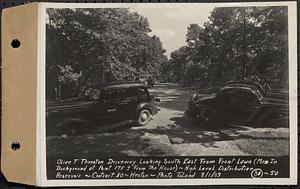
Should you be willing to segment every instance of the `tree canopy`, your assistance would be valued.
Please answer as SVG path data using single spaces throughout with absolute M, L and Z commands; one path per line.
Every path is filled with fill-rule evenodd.
M 244 79 L 250 78 L 255 76 L 265 80 L 276 82 L 280 84 L 286 84 L 288 81 L 288 44 L 287 7 L 281 7 L 217 7 L 212 11 L 208 21 L 202 26 L 196 24 L 192 24 L 187 28 L 186 41 L 186 45 L 171 53 L 170 60 L 165 67 L 173 68 L 169 72 L 169 80 L 189 82 L 194 81 L 206 81 L 211 84 L 216 83 L 225 82 L 229 80 Z M 178 74 L 180 70 L 183 70 L 180 77 Z
M 79 96 L 81 88 L 91 83 L 97 83 L 120 80 L 130 77 L 141 75 L 151 75 L 157 77 L 160 75 L 161 67 L 160 65 L 167 61 L 167 57 L 164 55 L 165 51 L 160 40 L 157 36 L 149 36 L 151 30 L 147 18 L 123 8 L 101 8 L 96 9 L 47 9 L 47 13 L 48 17 L 46 29 L 46 53 L 47 99 L 54 99 L 58 89 L 61 93 L 62 98 L 69 98 Z

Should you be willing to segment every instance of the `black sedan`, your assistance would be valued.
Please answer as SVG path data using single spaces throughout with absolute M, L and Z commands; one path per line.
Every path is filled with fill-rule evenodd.
M 207 125 L 233 124 L 251 126 L 274 127 L 287 127 L 288 125 L 289 116 L 288 93 L 274 93 L 271 91 L 262 91 L 263 87 L 256 83 L 247 81 L 245 82 L 238 81 L 236 82 L 229 82 L 214 95 L 207 97 L 197 93 L 192 96 L 189 103 L 189 108 L 186 112 L 186 115 L 193 118 L 202 124 Z

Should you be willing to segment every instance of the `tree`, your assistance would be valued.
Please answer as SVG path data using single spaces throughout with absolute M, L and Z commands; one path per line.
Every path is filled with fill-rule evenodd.
M 148 35 L 151 31 L 147 18 L 123 8 L 106 8 L 104 9 L 47 9 L 48 18 L 47 25 L 47 42 L 46 63 L 47 89 L 48 99 L 54 99 L 54 92 L 59 86 L 63 86 L 61 90 L 67 90 L 71 84 L 75 87 L 60 94 L 64 94 L 63 98 L 67 98 L 66 94 L 70 94 L 74 97 L 78 96 L 78 91 L 88 83 L 97 84 L 109 81 L 120 80 L 128 76 L 132 76 L 142 74 L 159 76 L 160 65 L 167 60 L 161 41 L 158 37 Z M 79 78 L 71 77 L 71 81 L 59 80 L 60 77 L 65 78 L 67 73 L 71 76 L 79 75 Z M 63 72 L 66 68 L 69 72 Z
M 196 80 L 205 80 L 212 84 L 217 84 L 228 80 L 243 79 L 247 79 L 258 74 L 260 78 L 271 81 L 278 81 L 282 84 L 288 81 L 287 71 L 288 65 L 287 18 L 287 7 L 280 7 L 218 7 L 213 10 L 208 20 L 202 27 L 196 24 L 191 24 L 187 29 L 186 48 L 189 50 L 180 56 L 189 57 L 185 64 L 192 62 L 193 66 L 193 78 L 189 81 Z
M 177 50 L 173 51 L 170 55 L 170 60 L 169 60 L 171 71 L 172 69 L 171 75 L 172 81 L 178 82 L 184 80 L 188 74 L 189 70 L 188 59 L 188 48 L 186 47 L 182 47 Z

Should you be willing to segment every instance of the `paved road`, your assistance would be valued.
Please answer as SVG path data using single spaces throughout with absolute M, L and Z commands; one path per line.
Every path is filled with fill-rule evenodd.
M 166 84 L 158 84 L 155 88 L 150 90 L 154 95 L 160 97 L 161 101 L 159 105 L 161 110 L 147 126 L 141 127 L 127 127 L 108 132 L 90 135 L 73 137 L 48 137 L 47 140 L 48 149 L 47 153 L 51 156 L 55 154 L 93 154 L 146 156 L 155 155 L 178 156 L 210 156 L 250 155 L 271 156 L 289 155 L 289 132 L 288 128 L 266 128 L 238 126 L 238 127 L 209 128 L 199 125 L 189 118 L 184 116 L 184 111 L 187 109 L 188 101 L 194 91 L 186 89 L 176 84 Z M 72 146 L 72 148 L 66 148 L 66 146 Z

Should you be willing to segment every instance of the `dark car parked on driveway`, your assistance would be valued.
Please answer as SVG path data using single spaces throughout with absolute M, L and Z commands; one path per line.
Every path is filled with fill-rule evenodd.
M 260 83 L 252 81 L 243 80 L 241 81 L 229 81 L 225 84 L 228 85 L 236 85 L 240 86 L 245 85 L 255 86 L 264 97 L 269 98 L 284 100 L 288 101 L 289 95 L 288 97 L 288 92 L 277 89 L 273 89 L 268 83 L 264 82 Z
M 288 93 L 279 93 L 278 91 L 275 93 L 270 90 L 269 91 L 265 90 L 263 86 L 257 83 L 248 81 L 230 81 L 232 82 L 227 82 L 225 86 L 219 90 L 216 94 L 209 97 L 197 93 L 192 96 L 189 103 L 189 108 L 186 112 L 186 115 L 195 119 L 205 125 L 213 125 L 228 124 L 250 126 L 268 126 L 272 127 L 281 126 L 288 126 L 289 114 L 288 97 Z
M 131 123 L 135 123 L 141 126 L 147 125 L 153 115 L 157 114 L 159 109 L 156 107 L 156 103 L 160 100 L 149 94 L 146 85 L 134 83 L 127 83 L 125 84 L 109 84 L 106 86 L 95 86 L 87 90 L 85 97 L 67 100 L 57 103 L 48 103 L 46 108 L 47 116 L 46 120 L 47 136 L 54 135 L 72 135 L 85 134 L 91 132 L 98 132 L 102 130 L 117 127 Z

